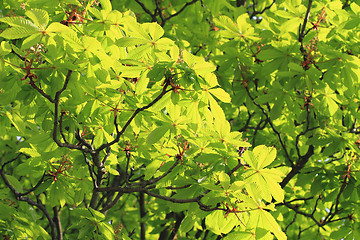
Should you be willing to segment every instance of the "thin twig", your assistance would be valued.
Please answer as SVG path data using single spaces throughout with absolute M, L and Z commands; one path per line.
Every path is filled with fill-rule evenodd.
M 170 173 L 171 173 L 174 168 L 179 164 L 179 160 L 181 159 L 177 158 L 176 159 L 176 160 L 174 164 L 169 168 L 167 172 L 166 172 L 160 176 L 146 181 L 135 183 L 129 184 L 129 186 L 135 186 L 137 185 L 144 186 L 144 187 L 149 185 L 154 184 L 159 181 L 165 177 Z
M 56 92 L 54 100 L 54 113 L 53 132 L 52 137 L 56 144 L 60 147 L 66 147 L 70 149 L 76 149 L 85 151 L 90 152 L 89 149 L 87 149 L 84 147 L 80 145 L 75 145 L 67 143 L 63 143 L 58 139 L 57 134 L 58 136 L 59 118 L 59 110 L 60 96 L 65 89 L 66 89 L 72 73 L 72 70 L 68 70 L 63 87 L 60 90 Z
M 186 7 L 193 4 L 197 2 L 199 0 L 193 0 L 190 2 L 188 2 L 185 4 L 184 5 L 180 10 L 173 14 L 172 14 L 166 18 L 165 17 L 165 21 L 166 21 L 178 15 L 179 14 L 183 11 L 184 11 Z

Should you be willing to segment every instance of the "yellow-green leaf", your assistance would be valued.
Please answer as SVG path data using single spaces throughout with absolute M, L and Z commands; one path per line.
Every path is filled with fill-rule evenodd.
M 208 91 L 221 101 L 224 102 L 229 103 L 231 102 L 231 98 L 230 95 L 221 88 L 214 88 L 216 89 L 211 89 Z

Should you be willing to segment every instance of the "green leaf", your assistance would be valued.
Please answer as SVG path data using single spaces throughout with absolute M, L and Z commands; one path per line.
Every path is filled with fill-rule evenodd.
M 24 133 L 25 131 L 25 123 L 21 118 L 18 113 L 13 112 L 12 115 L 10 112 L 6 112 L 6 115 L 10 120 L 15 127 L 19 132 Z
M 135 89 L 137 90 L 135 90 L 137 94 L 141 94 L 144 93 L 147 88 L 147 86 L 149 82 L 149 78 L 147 77 L 149 70 L 145 70 L 141 75 L 139 79 L 136 84 Z
M 34 23 L 29 20 L 26 19 L 22 17 L 3 17 L 5 18 L 0 18 L 0 21 L 6 23 L 11 26 L 17 27 L 30 28 L 36 29 L 38 28 Z
M 145 178 L 143 179 L 147 180 L 151 179 L 154 175 L 155 173 L 159 168 L 163 162 L 162 161 L 154 160 L 150 163 L 150 164 L 146 166 L 145 173 Z
M 158 24 L 156 23 L 144 23 L 143 25 L 142 23 L 142 28 L 147 32 L 148 32 L 151 37 L 153 41 L 155 41 L 159 39 L 163 36 L 164 32 L 163 28 Z
M 181 224 L 179 230 L 180 232 L 185 233 L 189 232 L 193 227 L 196 221 L 196 216 L 189 213 L 189 214 L 186 215 Z
M 204 77 L 208 74 L 214 71 L 215 71 L 216 67 L 214 64 L 207 62 L 196 62 L 192 67 L 192 68 L 195 72 L 197 74 Z
M 145 44 L 149 43 L 149 40 L 140 38 L 139 38 L 123 37 L 125 38 L 120 38 L 120 39 L 116 41 L 116 45 L 120 47 L 128 47 L 137 45 L 141 44 Z
M 157 142 L 170 130 L 171 126 L 172 125 L 167 124 L 162 126 L 161 126 L 152 131 L 148 136 L 146 140 L 146 143 L 151 145 Z
M 36 149 L 32 148 L 22 148 L 18 151 L 33 157 L 39 157 L 41 156 Z
M 209 94 L 208 93 L 208 97 L 210 104 L 211 112 L 213 115 L 216 121 L 218 121 L 219 125 L 223 125 L 224 124 L 226 120 L 224 112 L 222 109 L 213 97 Z
M 21 48 L 23 50 L 31 48 L 33 46 L 35 46 L 40 43 L 40 41 L 43 35 L 42 33 L 36 33 L 38 34 L 34 34 L 28 37 L 24 40 L 22 45 Z
M 233 21 L 228 16 L 222 15 L 221 17 L 220 15 L 218 19 L 214 19 L 215 24 L 226 29 L 227 30 L 231 31 L 238 34 L 240 33 L 238 28 Z
M 5 175 L 10 184 L 19 192 L 22 192 L 23 187 L 22 185 L 14 176 L 10 175 Z
M 48 181 L 50 180 L 43 182 L 39 187 L 35 189 L 34 194 L 38 195 L 39 194 L 43 193 L 44 192 L 51 186 L 52 182 L 53 181 Z
M 99 0 L 100 3 L 102 8 L 107 11 L 111 11 L 112 10 L 112 6 L 110 0 Z
M 96 218 L 97 220 L 101 220 L 100 221 L 105 219 L 105 215 L 102 213 L 98 211 L 91 208 L 88 208 L 88 209 L 92 216 Z
M 250 232 L 238 231 L 240 232 L 232 232 L 225 237 L 224 240 L 248 240 L 252 239 L 255 240 L 254 235 Z
M 54 22 L 52 23 L 47 27 L 45 31 L 48 33 L 71 33 L 75 34 L 75 32 L 70 28 L 62 24 L 57 22 Z
M 35 25 L 39 27 L 40 29 L 45 30 L 46 26 L 47 26 L 49 21 L 49 17 L 48 13 L 44 10 L 40 9 L 32 9 L 30 10 L 25 12 L 25 16 L 26 14 L 35 24 Z
M 6 29 L 0 34 L 1 37 L 8 39 L 16 39 L 23 38 L 28 36 L 39 32 L 40 30 L 36 28 L 30 27 L 14 27 Z
M 216 234 L 218 235 L 225 234 L 229 233 L 239 222 L 236 217 L 235 214 L 230 214 L 227 216 L 225 216 L 223 211 L 217 210 L 215 211 L 214 211 L 205 218 L 205 223 L 208 228 Z
M 230 185 L 230 177 L 225 172 L 221 172 L 219 175 L 219 179 L 220 183 L 224 190 L 225 188 L 225 190 L 229 189 Z
M 2 41 L 0 47 L 0 56 L 4 56 L 10 53 L 11 51 L 11 46 L 8 42 L 4 41 Z
M 226 103 L 230 103 L 231 102 L 231 98 L 230 95 L 221 88 L 217 88 L 215 89 L 210 89 L 209 92 L 216 97 L 221 101 Z

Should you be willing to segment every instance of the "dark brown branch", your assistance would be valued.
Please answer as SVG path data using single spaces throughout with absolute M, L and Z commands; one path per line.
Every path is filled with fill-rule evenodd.
M 58 236 L 57 240 L 63 240 L 63 234 L 61 222 L 59 214 L 59 212 L 56 206 L 54 208 L 53 206 L 54 220 L 55 225 L 56 223 L 56 227 L 58 235 Z
M 311 131 L 315 130 L 315 129 L 319 128 L 319 126 L 310 128 L 310 111 L 308 107 L 308 105 L 306 109 L 307 113 L 306 120 L 306 125 L 305 130 L 299 133 L 296 137 L 295 142 L 295 146 L 297 153 L 298 157 L 301 158 L 300 150 L 298 144 L 299 146 L 299 141 L 300 137 Z
M 236 6 L 238 7 L 247 5 L 246 4 L 246 0 L 236 0 Z
M 253 0 L 253 12 L 250 17 L 251 18 L 252 18 L 257 15 L 259 14 L 263 14 L 264 12 L 272 7 L 275 2 L 275 0 L 273 0 L 271 4 L 270 5 L 265 7 L 264 9 L 260 11 L 256 11 L 255 9 L 256 3 L 255 4 Z
M 59 127 L 60 133 L 64 142 L 66 143 L 64 144 L 68 144 L 67 140 L 63 132 L 63 128 L 62 124 L 63 122 L 63 118 L 65 114 L 66 113 L 62 111 L 60 115 L 59 122 Z
M 278 137 L 280 143 L 287 159 L 293 168 L 294 164 L 292 160 L 291 159 L 284 142 L 279 131 L 276 130 L 270 118 L 270 117 L 264 108 L 257 103 L 256 102 L 254 98 L 252 97 L 248 88 L 249 87 L 245 87 L 247 93 L 249 97 L 252 101 L 262 112 L 265 116 L 273 131 Z
M 129 186 L 135 186 L 137 185 L 144 186 L 144 187 L 155 183 L 159 181 L 165 177 L 170 173 L 172 172 L 172 171 L 179 163 L 180 158 L 176 158 L 176 160 L 174 164 L 169 168 L 167 172 L 158 177 L 145 181 L 129 184 Z
M 139 0 L 135 0 L 147 14 L 151 16 L 153 22 L 154 22 L 158 21 L 156 19 L 156 15 L 152 13 L 151 12 L 149 9 L 147 9 L 145 5 Z
M 201 199 L 204 195 L 200 195 L 197 197 L 189 199 L 178 199 L 170 197 L 165 196 L 148 191 L 150 190 L 145 189 L 144 192 L 149 195 L 163 200 L 168 201 L 175 203 L 196 203 L 199 205 L 200 209 L 204 211 L 223 210 L 223 209 L 216 207 L 210 208 L 212 207 L 204 204 L 200 201 Z
M 92 146 L 87 142 L 85 140 L 81 135 L 79 131 L 79 129 L 76 129 L 75 133 L 75 137 L 80 143 L 80 145 L 84 145 L 85 146 L 89 149 L 92 149 Z
M 166 189 L 173 190 L 184 189 L 189 187 L 193 185 L 188 184 L 180 187 L 175 187 L 171 186 L 165 187 Z
M 141 240 L 145 240 L 146 226 L 145 221 L 144 223 L 144 218 L 146 214 L 145 203 L 144 192 L 139 192 L 139 196 L 138 200 L 139 204 L 140 218 L 140 238 Z
M 312 4 L 312 0 L 309 0 L 306 13 L 305 16 L 304 21 L 301 27 L 301 31 L 299 35 L 299 39 L 298 39 L 302 46 L 303 40 L 306 34 L 305 33 L 306 26 L 309 16 Z
M 140 108 L 137 108 L 135 111 L 125 124 L 123 128 L 122 128 L 120 132 L 117 132 L 117 135 L 115 139 L 109 143 L 103 144 L 95 151 L 98 152 L 99 152 L 108 147 L 118 142 L 119 142 L 120 138 L 130 124 L 137 115 L 138 114 L 143 111 L 151 107 L 152 106 L 161 99 L 164 95 L 172 90 L 172 89 L 167 90 L 168 85 L 169 87 L 169 82 L 168 79 L 164 85 L 162 92 L 151 102 L 145 106 Z
M 177 233 L 182 222 L 185 217 L 186 216 L 182 213 L 178 213 L 180 214 L 175 214 L 176 221 L 174 227 L 173 227 L 169 237 L 168 239 L 177 239 Z
M 154 0 L 156 5 L 155 14 L 154 12 L 155 17 L 156 15 L 160 15 L 159 16 L 161 20 L 161 23 L 160 23 L 162 27 L 165 25 L 166 20 L 164 18 L 162 11 L 162 7 L 160 5 L 159 0 Z
M 34 187 L 33 187 L 29 190 L 24 193 L 20 193 L 20 196 L 24 196 L 29 194 L 30 193 L 34 191 L 42 184 L 45 177 L 45 171 L 43 175 L 41 178 Z
M 255 114 L 255 113 L 254 111 L 251 115 L 249 111 L 248 110 L 247 114 L 248 112 L 248 118 L 245 124 L 242 128 L 237 131 L 242 132 L 248 129 L 250 122 L 252 118 Z
M 103 159 L 102 162 L 102 163 L 104 166 L 106 162 L 111 153 L 111 148 L 110 145 L 107 149 L 106 147 L 106 154 Z
M 105 170 L 105 166 L 99 159 L 99 153 L 97 152 L 91 154 L 92 159 L 94 164 L 97 168 L 96 183 L 97 186 L 101 186 L 102 183 L 104 178 Z M 90 207 L 94 208 L 95 209 L 99 196 L 99 192 L 95 190 L 94 188 L 93 193 L 90 203 Z M 110 148 L 110 146 L 106 148 Z
M 299 198 L 293 199 L 289 201 L 285 201 L 288 203 L 291 203 L 297 201 L 305 201 L 310 200 L 314 198 L 314 196 L 306 198 Z M 279 203 L 282 204 L 284 203 Z
M 298 162 L 293 166 L 292 167 L 291 171 L 290 171 L 280 184 L 280 185 L 283 189 L 287 184 L 296 174 L 300 172 L 300 171 L 306 164 L 311 156 L 313 155 L 314 151 L 314 146 L 312 145 L 310 145 L 306 154 L 303 156 L 299 158 Z
M 106 214 L 106 212 L 114 206 L 116 205 L 116 204 L 120 199 L 123 195 L 123 193 L 122 192 L 118 192 L 114 200 L 104 206 L 104 208 L 100 211 L 105 214 Z
M 286 234 L 288 228 L 294 223 L 295 223 L 297 215 L 297 213 L 295 213 L 292 221 L 285 227 L 284 232 Z
M 165 196 L 151 192 L 146 189 L 144 189 L 144 192 L 149 195 L 154 197 L 157 198 L 168 201 L 175 203 L 195 203 L 199 202 L 203 195 L 201 195 L 197 197 L 189 199 L 178 199 L 170 197 Z
M 164 19 L 164 22 L 162 26 L 166 23 L 165 22 L 174 17 L 178 15 L 183 11 L 184 11 L 187 6 L 188 8 L 188 6 L 193 4 L 197 2 L 199 0 L 193 0 L 190 2 L 188 2 L 185 4 L 184 5 L 180 10 Z
M 350 6 L 349 1 L 350 0 L 345 0 L 344 5 L 343 3 L 342 9 L 344 9 Z
M 330 222 L 336 214 L 340 211 L 338 207 L 340 202 L 339 201 L 340 197 L 344 190 L 347 184 L 347 179 L 348 179 L 347 175 L 344 175 L 344 181 L 343 179 L 342 184 L 338 194 L 337 195 L 335 203 L 334 202 L 330 208 L 330 211 L 328 215 L 329 216 L 326 216 L 323 223 L 324 225 Z M 333 210 L 334 208 L 334 212 Z
M 323 223 L 321 223 L 315 219 L 314 215 L 312 214 L 307 213 L 299 210 L 297 206 L 294 206 L 288 203 L 284 203 L 284 205 L 291 209 L 296 213 L 302 215 L 311 219 L 320 227 L 324 226 L 321 224 Z
M 94 174 L 93 170 L 90 164 L 90 162 L 87 157 L 87 154 L 84 152 L 82 152 L 84 157 L 85 163 L 87 164 L 90 176 L 92 180 L 94 187 L 95 188 L 99 187 L 97 185 L 97 184 Z
M 16 190 L 11 184 L 7 178 L 4 172 L 4 170 L 5 166 L 18 159 L 22 154 L 23 153 L 20 153 L 14 158 L 8 161 L 3 164 L 0 170 L 0 174 L 5 184 L 11 191 L 14 195 L 17 200 L 26 202 L 32 206 L 34 206 L 41 210 L 47 219 L 50 225 L 51 231 L 51 235 L 52 239 L 56 239 L 56 226 L 52 218 L 49 213 L 45 207 L 40 201 L 36 202 L 31 199 L 27 197 L 21 196 L 21 193 Z
M 32 88 L 33 88 L 38 92 L 44 97 L 50 101 L 51 103 L 55 103 L 55 101 L 51 96 L 47 94 L 41 89 L 37 86 L 36 86 L 34 81 L 32 80 L 30 80 L 30 84 Z
M 79 145 L 75 145 L 67 143 L 63 143 L 59 140 L 57 134 L 58 136 L 59 118 L 59 110 L 60 96 L 65 89 L 66 89 L 72 73 L 72 70 L 68 70 L 63 87 L 58 91 L 56 92 L 54 102 L 54 115 L 53 132 L 52 137 L 56 144 L 60 147 L 65 147 L 71 149 L 76 149 L 85 151 L 89 152 L 89 149 L 84 149 L 86 148 Z M 60 129 L 60 133 L 62 130 L 63 129 Z
M 127 161 L 125 170 L 126 180 L 125 178 L 125 183 L 128 184 L 130 176 L 129 172 L 127 171 L 129 171 L 129 167 L 130 159 L 131 155 L 129 151 L 126 151 L 126 155 Z

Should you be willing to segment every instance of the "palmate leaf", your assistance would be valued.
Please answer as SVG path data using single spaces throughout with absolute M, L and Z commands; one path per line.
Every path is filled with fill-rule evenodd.
M 164 31 L 162 27 L 159 24 L 155 23 L 145 23 L 141 25 L 145 32 L 147 32 L 150 36 L 153 41 L 155 41 L 159 39 L 164 35 Z
M 276 169 L 267 169 L 265 168 L 275 160 L 276 154 L 276 150 L 273 148 L 269 148 L 262 145 L 255 147 L 253 151 L 246 151 L 243 156 L 244 161 L 249 164 L 252 168 L 247 169 L 243 176 L 248 183 L 255 183 L 260 192 L 256 195 L 256 199 L 263 199 L 268 202 L 271 202 L 272 197 L 277 201 L 282 202 L 284 198 L 284 190 L 280 187 L 279 182 L 281 182 L 284 175 L 282 172 Z
M 265 210 L 260 207 L 258 210 L 252 211 L 250 215 L 249 220 L 247 223 L 247 227 L 250 228 L 262 228 L 267 230 L 275 235 L 278 240 L 285 240 L 288 238 L 287 237 L 278 224 L 274 218 L 269 212 Z
M 244 156 L 244 160 L 253 168 L 256 170 L 259 170 L 267 166 L 275 160 L 276 154 L 276 150 L 273 148 L 269 148 L 263 145 L 262 145 L 255 147 L 252 152 L 250 151 L 245 152 Z
M 217 211 L 214 211 L 206 217 L 205 222 L 206 226 L 212 231 L 216 234 L 220 235 L 229 233 L 235 226 L 241 224 L 235 215 L 236 214 L 230 214 L 227 216 L 225 216 L 224 212 L 219 210 L 215 210 Z
M 49 17 L 47 12 L 43 10 L 39 9 L 34 9 L 24 12 L 32 21 L 23 18 L 17 17 L 9 17 L 1 18 L 0 21 L 8 24 L 13 27 L 5 30 L 0 36 L 9 39 L 14 39 L 23 38 L 31 35 L 37 33 L 44 31 L 49 21 Z
M 124 24 L 130 31 L 130 37 L 134 37 L 136 38 L 143 39 L 151 41 L 152 40 L 148 33 L 145 31 L 141 24 L 137 23 L 135 19 L 131 17 L 124 18 L 125 21 Z

